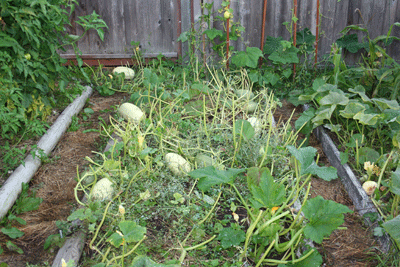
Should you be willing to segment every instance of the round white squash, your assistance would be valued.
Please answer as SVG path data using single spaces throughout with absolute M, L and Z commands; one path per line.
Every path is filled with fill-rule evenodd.
M 236 90 L 235 92 L 239 99 L 253 99 L 254 97 L 254 93 L 249 90 L 238 89 L 240 90 Z
M 135 74 L 134 70 L 130 68 L 122 66 L 120 66 L 115 68 L 114 68 L 112 72 L 115 73 L 120 74 L 118 73 L 123 73 L 125 74 L 125 78 L 126 80 L 130 80 L 134 78 L 134 74 Z
M 145 115 L 140 108 L 133 104 L 129 103 L 125 103 L 121 105 L 118 110 L 119 114 L 126 120 L 132 120 L 134 123 L 139 124 L 139 123 L 145 116 Z
M 92 197 L 98 200 L 103 200 L 107 199 L 108 200 L 112 199 L 114 190 L 112 186 L 114 184 L 107 178 L 103 178 L 97 182 L 94 186 L 91 193 L 91 197 Z
M 258 104 L 257 103 L 253 101 L 249 101 L 245 106 L 246 109 L 248 113 L 254 113 L 256 109 Z
M 179 176 L 184 175 L 187 173 L 191 171 L 191 167 L 189 163 L 181 156 L 175 153 L 167 153 L 165 156 L 165 161 L 167 165 L 167 166 L 174 174 Z
M 256 117 L 252 117 L 248 119 L 248 120 L 254 129 L 255 130 L 255 134 L 258 135 L 261 133 L 262 128 L 262 124 Z
M 204 154 L 197 154 L 195 160 L 196 163 L 198 168 L 208 167 L 209 166 L 213 166 L 215 164 L 215 160 L 212 158 Z

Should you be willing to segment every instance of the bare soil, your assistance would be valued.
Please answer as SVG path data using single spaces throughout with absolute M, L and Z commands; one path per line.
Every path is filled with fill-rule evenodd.
M 30 186 L 31 190 L 37 190 L 37 196 L 44 199 L 38 210 L 19 215 L 28 223 L 24 226 L 14 225 L 26 233 L 23 237 L 11 241 L 24 250 L 22 255 L 15 252 L 10 252 L 2 246 L 4 251 L 0 258 L 0 263 L 5 262 L 14 267 L 26 266 L 27 263 L 43 266 L 46 262 L 51 264 L 57 251 L 57 247 L 46 251 L 42 248 L 48 235 L 59 233 L 55 221 L 65 221 L 76 204 L 73 190 L 76 184 L 77 165 L 81 171 L 87 163 L 85 156 L 94 157 L 93 151 L 101 151 L 106 141 L 106 137 L 102 137 L 98 132 L 83 132 L 88 129 L 99 129 L 99 115 L 108 123 L 113 107 L 121 103 L 128 98 L 127 94 L 118 93 L 109 97 L 102 97 L 95 92 L 86 105 L 94 110 L 94 114 L 84 123 L 82 119 L 82 114 L 79 115 L 79 121 L 84 124 L 76 132 L 67 132 L 54 150 L 51 157 L 55 161 L 42 166 L 31 181 Z M 363 224 L 362 220 L 357 213 L 345 214 L 344 230 L 337 230 L 333 232 L 329 239 L 323 242 L 318 248 L 324 259 L 324 266 L 377 266 L 376 262 L 370 261 L 371 253 L 377 253 L 375 248 L 377 245 L 369 230 Z M 312 196 L 321 195 L 325 199 L 329 199 L 345 205 L 354 211 L 354 207 L 339 179 L 329 182 L 318 179 L 312 179 Z M 302 111 L 300 107 L 296 108 L 288 102 L 283 101 L 283 106 L 277 109 L 275 116 L 276 120 L 287 121 L 291 116 L 294 109 L 295 111 L 292 122 L 299 117 Z M 317 140 L 313 136 L 310 145 L 316 147 L 320 156 L 320 162 L 327 165 L 329 164 Z M 0 245 L 9 240 L 6 235 L 0 233 Z M 86 247 L 85 251 L 90 254 Z

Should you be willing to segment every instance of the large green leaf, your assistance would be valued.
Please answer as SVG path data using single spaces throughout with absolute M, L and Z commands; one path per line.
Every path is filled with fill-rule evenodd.
M 245 141 L 247 141 L 254 137 L 255 133 L 255 131 L 249 121 L 245 120 L 238 120 L 235 122 L 235 126 L 233 130 L 234 134 L 235 135 L 239 135 L 243 137 Z
M 263 50 L 263 53 L 269 55 L 278 50 L 282 48 L 281 42 L 283 39 L 281 36 L 277 37 L 267 36 Z
M 349 101 L 349 98 L 347 97 L 342 93 L 341 93 L 330 91 L 328 95 L 327 95 L 321 99 L 320 99 L 319 103 L 321 106 L 324 105 L 347 105 Z
M 316 111 L 316 115 L 312 120 L 312 122 L 316 125 L 314 126 L 318 126 L 324 123 L 324 120 L 330 120 L 331 117 L 333 113 L 336 108 L 336 105 L 332 105 L 332 106 L 325 108 L 321 108 Z
M 292 46 L 292 47 L 283 51 L 276 51 L 271 54 L 268 58 L 269 60 L 273 61 L 273 64 L 284 64 L 299 63 L 299 59 L 297 53 L 298 53 L 298 49 Z
M 121 221 L 119 224 L 120 229 L 123 234 L 126 241 L 127 242 L 137 242 L 141 240 L 144 236 L 146 233 L 146 228 L 136 224 L 136 222 L 132 221 Z
M 243 242 L 245 241 L 246 237 L 245 232 L 242 230 L 238 229 L 234 229 L 231 227 L 227 227 L 229 228 L 223 228 L 220 232 L 217 239 L 221 241 L 221 246 L 225 249 L 226 249 L 232 246 L 238 246 Z
M 317 176 L 327 181 L 338 178 L 337 171 L 333 166 L 326 167 L 322 167 L 318 166 L 314 160 L 315 155 L 317 151 L 314 147 L 306 147 L 297 149 L 293 146 L 287 146 L 288 151 L 299 161 L 301 169 L 301 175 L 306 174 L 312 174 Z
M 376 125 L 380 116 L 379 114 L 366 114 L 362 112 L 360 112 L 353 116 L 354 119 L 359 121 L 361 124 L 366 125 Z
M 378 152 L 372 148 L 368 147 L 361 147 L 359 150 L 359 160 L 360 164 L 364 164 L 362 163 L 369 161 L 372 163 L 373 162 L 377 162 L 380 156 L 379 152 Z
M 305 238 L 309 238 L 315 242 L 320 244 L 323 240 L 323 238 L 328 236 L 338 227 L 344 223 L 344 213 L 352 213 L 352 211 L 346 206 L 335 202 L 330 200 L 325 200 L 322 196 L 318 196 L 306 202 L 303 209 L 304 215 L 309 221 L 306 225 L 304 229 Z
M 217 36 L 219 37 L 223 37 L 223 31 L 221 30 L 217 30 L 219 29 L 211 28 L 213 29 L 208 29 L 203 32 L 203 33 L 207 35 L 208 38 L 212 40 L 216 38 Z
M 400 249 L 400 230 L 399 232 L 400 226 L 400 215 L 382 224 L 382 226 L 395 242 L 398 248 Z
M 236 176 L 241 173 L 245 172 L 245 169 L 237 169 L 217 170 L 213 165 L 208 167 L 194 170 L 189 173 L 189 176 L 199 179 L 197 186 L 200 190 L 205 191 L 209 190 L 212 186 L 224 184 L 232 184 L 234 181 Z
M 255 47 L 248 47 L 247 46 L 246 51 L 240 51 L 234 54 L 231 59 L 233 64 L 234 64 L 239 67 L 246 67 L 255 68 L 257 67 L 259 58 L 263 56 L 262 52 L 259 48 Z
M 258 209 L 263 207 L 268 208 L 279 206 L 284 202 L 286 198 L 286 194 L 285 187 L 283 184 L 273 182 L 275 181 L 268 169 L 263 169 L 263 172 L 261 173 L 260 182 L 258 186 L 254 184 L 250 187 L 253 198 L 251 202 L 253 203 L 254 207 Z
M 357 113 L 362 112 L 366 110 L 366 107 L 362 104 L 358 102 L 349 102 L 343 110 L 339 111 L 340 115 L 346 118 L 353 118 Z
M 381 111 L 388 109 L 399 110 L 400 108 L 400 107 L 397 101 L 395 100 L 389 100 L 381 98 L 373 98 L 372 100 L 377 104 Z
M 280 80 L 280 76 L 277 74 L 273 72 L 265 72 L 263 76 L 262 76 L 264 81 L 267 83 L 271 84 L 273 86 Z

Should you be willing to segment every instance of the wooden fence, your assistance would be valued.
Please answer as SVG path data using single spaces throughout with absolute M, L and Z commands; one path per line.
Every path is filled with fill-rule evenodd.
M 83 58 L 87 60 L 101 60 L 106 64 L 126 64 L 127 60 L 133 56 L 131 41 L 140 42 L 142 50 L 146 57 L 153 57 L 161 53 L 167 57 L 175 58 L 179 55 L 185 55 L 190 47 L 177 41 L 180 33 L 190 30 L 193 22 L 198 25 L 202 14 L 201 3 L 209 3 L 214 2 L 212 18 L 214 18 L 211 27 L 222 28 L 221 24 L 215 17 L 221 14 L 217 12 L 221 7 L 222 0 L 98 0 L 94 1 L 86 0 L 79 0 L 80 4 L 74 13 L 74 17 L 90 14 L 94 10 L 102 17 L 109 27 L 106 31 L 104 43 L 100 40 L 94 31 L 90 31 L 79 43 L 79 47 L 83 54 Z M 400 22 L 400 0 L 320 0 L 320 8 L 319 29 L 320 35 L 318 50 L 319 58 L 330 52 L 332 43 L 343 35 L 339 32 L 348 25 L 356 24 L 367 28 L 371 38 L 387 34 L 389 27 L 395 22 Z M 233 10 L 233 21 L 240 21 L 246 30 L 242 35 L 242 39 L 232 43 L 236 50 L 244 50 L 246 46 L 253 46 L 260 47 L 264 2 L 267 2 L 265 26 L 265 37 L 269 35 L 275 37 L 281 36 L 288 41 L 290 37 L 289 31 L 282 23 L 291 21 L 294 9 L 293 0 L 232 0 L 230 6 Z M 317 0 L 297 0 L 298 10 L 298 32 L 307 26 L 315 36 L 317 26 Z M 388 48 L 388 54 L 400 62 L 400 42 L 395 42 Z M 80 34 L 82 30 L 74 25 L 68 30 L 72 33 Z M 400 27 L 393 27 L 392 35 L 400 38 Z M 70 49 L 62 55 L 67 58 L 72 57 L 73 51 Z M 347 59 L 353 64 L 358 58 L 350 54 Z M 358 33 L 360 40 L 365 34 Z

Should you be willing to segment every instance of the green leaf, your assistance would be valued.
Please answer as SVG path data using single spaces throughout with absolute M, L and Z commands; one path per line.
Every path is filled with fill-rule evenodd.
M 349 98 L 343 95 L 345 94 L 341 93 L 330 91 L 329 94 L 322 98 L 319 102 L 320 105 L 347 105 L 349 101 Z
M 286 64 L 299 63 L 299 59 L 297 53 L 298 53 L 298 49 L 292 46 L 292 47 L 283 51 L 276 51 L 271 54 L 268 58 L 269 60 L 273 61 L 273 64 Z
M 203 32 L 205 34 L 206 34 L 209 39 L 214 40 L 217 36 L 219 37 L 223 37 L 223 31 L 221 30 L 217 30 L 219 29 L 211 28 L 213 29 L 208 29 Z
M 247 141 L 254 137 L 255 133 L 255 131 L 249 121 L 245 120 L 238 120 L 235 122 L 235 126 L 233 130 L 233 134 L 235 135 L 239 135 L 243 137 L 245 141 Z
M 366 107 L 362 104 L 358 102 L 349 102 L 344 109 L 339 111 L 340 115 L 345 118 L 353 118 L 356 114 L 360 112 L 364 112 L 366 109 Z
M 259 209 L 263 207 L 268 208 L 279 206 L 284 202 L 286 198 L 286 194 L 285 187 L 283 184 L 273 182 L 275 181 L 268 169 L 263 169 L 261 174 L 260 181 L 259 185 L 252 185 L 250 189 L 253 197 L 252 202 L 255 208 Z
M 232 246 L 238 246 L 243 242 L 245 241 L 245 231 L 241 230 L 234 229 L 230 227 L 229 228 L 225 228 L 221 230 L 218 236 L 218 240 L 222 241 L 221 242 L 221 246 L 225 249 L 226 249 Z
M 280 79 L 279 75 L 275 74 L 277 73 L 271 72 L 265 72 L 263 76 L 262 76 L 264 81 L 267 83 L 271 84 L 273 87 Z
M 281 42 L 283 39 L 281 36 L 277 37 L 267 36 L 263 50 L 263 53 L 269 55 L 278 50 L 282 48 Z
M 361 147 L 359 150 L 359 160 L 360 164 L 364 164 L 364 162 L 370 161 L 371 163 L 373 162 L 377 162 L 380 156 L 379 152 L 378 152 L 372 148 L 368 147 Z
M 323 258 L 322 257 L 317 250 L 314 250 L 308 257 L 299 262 L 293 263 L 295 264 L 290 263 L 287 265 L 285 266 L 290 267 L 317 267 L 321 266 L 323 262 Z M 308 249 L 302 253 L 302 256 L 307 254 L 312 249 Z
M 313 108 L 309 108 L 309 109 L 303 112 L 300 117 L 296 120 L 295 124 L 295 128 L 297 131 L 302 127 L 301 133 L 306 134 L 310 133 L 312 131 L 313 127 L 311 123 L 311 119 L 315 116 L 315 109 Z
M 199 179 L 197 186 L 200 190 L 205 191 L 209 190 L 212 186 L 216 185 L 227 184 L 232 184 L 234 181 L 236 176 L 241 173 L 245 172 L 245 169 L 237 169 L 217 170 L 213 165 L 208 167 L 194 170 L 189 173 L 189 176 Z
M 348 34 L 350 35 L 345 35 L 338 39 L 337 39 L 336 43 L 339 44 L 337 45 L 346 49 L 350 52 L 353 53 L 357 53 L 360 49 L 368 47 L 366 43 L 359 43 L 357 34 Z
M 19 254 L 23 254 L 24 253 L 23 250 L 16 245 L 10 241 L 7 241 L 6 244 L 7 249 L 11 251 L 16 252 Z
M 349 153 L 347 152 L 340 152 L 340 160 L 342 165 L 347 164 L 349 160 Z
M 23 236 L 24 234 L 25 233 L 14 227 L 8 228 L 3 227 L 5 228 L 1 228 L 1 232 L 6 235 L 13 239 L 15 239 Z
M 336 105 L 332 105 L 332 106 L 325 108 L 321 108 L 316 111 L 316 115 L 312 120 L 312 121 L 316 127 L 324 123 L 324 120 L 330 120 L 331 117 L 333 113 L 336 108 Z
M 246 67 L 255 68 L 257 67 L 259 58 L 263 56 L 262 52 L 259 48 L 255 47 L 248 47 L 247 46 L 246 51 L 241 51 L 237 52 L 233 55 L 231 59 L 233 64 L 234 64 L 239 67 Z
M 160 264 L 153 261 L 151 259 L 144 255 L 139 255 L 134 258 L 129 267 L 162 267 L 166 266 L 171 267 L 179 267 L 182 265 L 178 264 Z
M 124 241 L 123 236 L 122 236 L 118 233 L 114 233 L 106 240 L 109 242 L 114 246 L 118 248 L 119 247 L 123 244 Z
M 400 215 L 382 224 L 382 226 L 395 242 L 399 250 L 400 248 L 400 230 L 399 232 L 400 226 Z
M 346 206 L 335 202 L 330 200 L 325 200 L 322 196 L 318 196 L 306 202 L 303 209 L 304 215 L 309 221 L 306 225 L 304 229 L 305 238 L 309 238 L 315 242 L 321 245 L 323 238 L 328 236 L 338 227 L 344 223 L 344 213 L 352 213 L 352 211 Z
M 15 211 L 18 214 L 35 210 L 37 210 L 42 202 L 43 202 L 43 199 L 41 198 L 31 197 L 27 197 L 20 200 L 18 200 L 17 205 Z
M 400 167 L 398 167 L 395 172 L 392 172 L 390 181 L 388 183 L 389 189 L 393 194 L 398 195 L 400 196 Z
M 120 229 L 123 234 L 126 241 L 127 242 L 137 242 L 141 240 L 144 236 L 146 233 L 146 228 L 138 225 L 133 221 L 121 221 L 119 224 Z
M 399 110 L 400 108 L 400 107 L 397 101 L 395 100 L 389 100 L 381 98 L 373 98 L 372 101 L 376 103 L 380 109 L 382 111 L 388 109 Z
M 81 208 L 83 209 L 79 209 L 73 212 L 67 219 L 69 221 L 73 221 L 78 219 L 80 220 L 84 220 L 86 217 L 85 212 L 84 214 L 85 209 Z
M 297 149 L 293 146 L 287 146 L 288 151 L 299 161 L 301 170 L 300 174 L 302 175 L 307 174 L 311 174 L 316 175 L 324 180 L 329 181 L 337 178 L 337 171 L 333 166 L 326 167 L 322 167 L 318 166 L 314 160 L 314 156 L 316 155 L 317 150 L 312 147 L 304 147 Z
M 346 144 L 347 147 L 351 147 L 354 148 L 358 146 L 359 147 L 361 147 L 363 143 L 364 138 L 363 135 L 358 133 L 359 134 L 355 134 L 351 136 L 349 142 L 347 143 Z
M 287 146 L 288 151 L 299 161 L 301 168 L 301 174 L 303 174 L 307 173 L 307 169 L 313 164 L 315 155 L 316 155 L 317 150 L 313 147 L 304 147 L 297 149 L 293 146 L 289 145 L 290 146 Z

